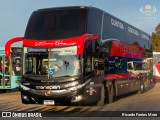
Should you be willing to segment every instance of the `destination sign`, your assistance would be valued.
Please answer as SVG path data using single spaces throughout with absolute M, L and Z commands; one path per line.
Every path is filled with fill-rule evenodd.
M 47 52 L 47 49 L 45 48 L 39 48 L 41 49 L 37 48 L 29 48 L 28 47 L 27 52 Z

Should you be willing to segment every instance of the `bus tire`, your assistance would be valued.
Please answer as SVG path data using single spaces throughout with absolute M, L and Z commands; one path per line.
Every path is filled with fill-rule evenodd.
M 102 85 L 100 95 L 100 99 L 97 103 L 97 106 L 103 106 L 105 103 L 105 95 L 106 97 L 105 91 L 106 93 L 105 88 L 103 83 Z
M 114 91 L 113 84 L 111 84 L 110 89 L 110 91 L 108 88 L 108 103 L 113 103 L 114 99 Z
M 143 80 L 141 80 L 140 83 L 140 92 L 142 95 L 145 91 L 145 85 Z

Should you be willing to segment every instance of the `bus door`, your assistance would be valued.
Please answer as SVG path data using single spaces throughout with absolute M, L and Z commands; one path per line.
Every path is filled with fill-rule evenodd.
M 10 79 L 9 64 L 9 58 L 5 57 L 4 55 L 0 55 L 0 89 L 9 89 L 11 86 Z

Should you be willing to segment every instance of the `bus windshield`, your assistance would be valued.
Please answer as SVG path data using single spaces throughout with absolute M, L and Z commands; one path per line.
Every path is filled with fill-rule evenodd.
M 82 63 L 81 56 L 76 55 L 75 53 L 76 47 L 74 46 L 71 47 L 57 48 L 48 49 L 47 52 L 40 52 L 38 53 L 34 52 L 34 53 L 29 52 L 25 54 L 25 70 L 24 74 L 29 75 L 34 75 L 49 76 L 50 78 L 57 77 L 73 76 L 80 75 L 82 72 Z
M 148 66 L 147 63 L 143 62 L 139 62 L 135 63 L 134 61 L 134 64 L 135 70 L 148 70 Z
M 49 39 L 47 40 L 54 39 L 60 39 L 74 37 L 79 36 L 85 33 L 86 23 L 86 9 L 76 9 L 70 8 L 72 9 L 47 9 L 35 11 L 32 15 L 29 21 L 25 34 L 25 38 L 30 39 L 39 39 L 44 40 Z

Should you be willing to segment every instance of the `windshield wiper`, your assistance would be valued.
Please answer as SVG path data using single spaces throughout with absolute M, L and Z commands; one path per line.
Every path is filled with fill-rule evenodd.
M 77 77 L 77 76 L 81 76 L 82 74 L 78 74 L 78 75 L 72 75 L 72 76 L 71 75 L 58 76 L 56 78 L 58 78 L 58 77 Z M 54 78 L 55 78 L 55 77 Z
M 63 75 L 65 76 L 61 76 L 53 77 L 54 78 L 65 77 L 73 77 L 69 75 Z

